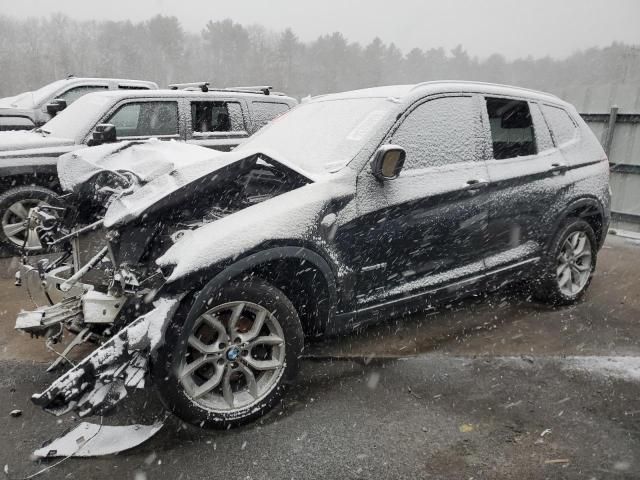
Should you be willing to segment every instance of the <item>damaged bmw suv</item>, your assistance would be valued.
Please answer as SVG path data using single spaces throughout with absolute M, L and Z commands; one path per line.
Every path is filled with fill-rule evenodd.
M 103 413 L 125 397 L 129 389 L 152 386 L 172 413 L 201 427 L 227 427 L 256 419 L 274 406 L 297 371 L 306 338 L 347 331 L 390 316 L 399 315 L 514 281 L 529 284 L 537 299 L 561 305 L 577 301 L 587 290 L 609 224 L 609 164 L 600 144 L 572 106 L 551 95 L 513 87 L 463 82 L 432 82 L 410 86 L 383 87 L 317 97 L 284 114 L 232 152 L 220 153 L 174 142 L 134 142 L 109 144 L 68 154 L 58 164 L 61 185 L 77 199 L 73 207 L 54 215 L 46 204 L 33 209 L 30 217 L 56 254 L 31 266 L 26 259 L 17 278 L 42 305 L 18 316 L 16 328 L 56 343 L 66 331 L 76 335 L 71 344 L 90 340 L 100 346 L 32 400 L 55 415 L 74 410 L 82 416 Z

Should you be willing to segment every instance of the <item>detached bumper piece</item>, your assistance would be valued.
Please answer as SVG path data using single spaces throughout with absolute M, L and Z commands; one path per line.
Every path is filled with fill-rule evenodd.
M 18 314 L 16 320 L 15 329 L 23 331 L 36 336 L 44 335 L 49 329 L 63 323 L 71 322 L 82 319 L 82 303 L 80 297 L 73 297 L 62 300 L 60 303 L 47 307 L 42 307 L 32 311 L 23 311 Z
M 60 437 L 52 441 L 34 452 L 34 456 L 41 458 L 64 457 L 91 457 L 118 453 L 138 446 L 156 434 L 163 426 L 163 420 L 150 425 L 107 426 L 83 422 Z
M 144 388 L 149 355 L 159 344 L 168 321 L 173 315 L 182 297 L 170 299 L 160 299 L 154 302 L 154 309 L 135 320 L 85 358 L 78 364 L 56 380 L 44 392 L 32 395 L 32 401 L 46 411 L 58 416 L 74 410 L 82 417 L 90 415 L 101 415 L 109 411 L 127 395 L 127 388 Z

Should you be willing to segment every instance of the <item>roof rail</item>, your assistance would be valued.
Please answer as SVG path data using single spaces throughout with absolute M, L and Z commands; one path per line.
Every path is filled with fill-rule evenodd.
M 172 90 L 200 90 L 203 92 L 209 91 L 209 87 L 210 83 L 208 82 L 191 82 L 189 83 L 182 83 L 168 84 L 168 88 Z
M 429 85 L 433 84 L 452 83 L 457 83 L 474 85 L 478 85 L 500 87 L 506 87 L 529 92 L 541 94 L 540 93 L 556 98 L 560 98 L 555 95 L 547 92 L 516 86 L 486 82 L 473 81 L 463 80 L 440 80 L 438 81 L 428 81 L 415 84 L 411 89 L 412 91 L 420 87 Z
M 223 89 L 225 90 L 242 92 L 253 93 L 261 93 L 265 95 L 270 95 L 271 91 L 274 88 L 271 86 L 240 86 L 236 87 L 230 87 Z
M 272 86 L 248 86 L 226 87 L 210 87 L 210 82 L 191 82 L 189 83 L 181 83 L 169 84 L 168 88 L 172 90 L 183 90 L 208 92 L 212 91 L 219 92 L 227 92 L 248 93 L 268 95 L 287 96 L 281 92 L 272 92 Z

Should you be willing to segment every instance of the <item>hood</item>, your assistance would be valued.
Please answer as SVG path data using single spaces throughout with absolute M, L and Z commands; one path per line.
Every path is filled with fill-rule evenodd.
M 145 141 L 131 141 L 105 144 L 100 146 L 83 148 L 62 156 L 58 162 L 58 174 L 62 188 L 66 191 L 77 191 L 79 187 L 99 173 L 105 171 L 121 172 L 126 171 L 135 174 L 143 185 L 156 178 L 174 171 L 179 168 L 196 163 L 209 160 L 220 153 L 210 149 L 175 141 L 162 141 L 155 139 Z
M 0 152 L 8 152 L 46 148 L 61 146 L 67 146 L 75 144 L 73 140 L 46 135 L 33 131 L 11 131 L 9 132 L 0 132 Z
M 0 98 L 0 113 L 4 109 L 17 109 L 21 108 L 26 109 L 32 109 L 35 107 L 34 105 L 32 92 L 26 92 L 14 96 L 8 97 Z
M 250 168 L 261 158 L 269 159 L 307 179 L 313 180 L 312 176 L 283 160 L 272 152 L 262 151 L 222 152 L 180 142 L 151 140 L 144 142 L 126 142 L 78 150 L 61 157 L 58 162 L 58 173 L 63 189 L 70 191 L 77 191 L 81 185 L 102 171 L 128 171 L 133 173 L 140 179 L 140 184 L 129 193 L 116 198 L 109 206 L 104 219 L 104 225 L 108 228 L 125 224 L 147 213 L 160 209 L 169 202 L 179 197 L 196 195 L 213 182 L 221 182 L 238 175 Z

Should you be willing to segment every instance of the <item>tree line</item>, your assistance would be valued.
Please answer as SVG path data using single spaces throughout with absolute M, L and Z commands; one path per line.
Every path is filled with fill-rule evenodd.
M 175 82 L 208 81 L 217 86 L 250 85 L 268 85 L 297 97 L 388 84 L 411 83 L 441 79 L 462 79 L 504 83 L 551 91 L 573 85 L 585 86 L 615 83 L 640 83 L 640 47 L 616 43 L 606 47 L 581 50 L 563 59 L 528 57 L 509 61 L 497 53 L 485 59 L 470 56 L 461 45 L 450 51 L 438 46 L 418 46 L 405 53 L 393 43 L 386 43 L 377 37 L 367 45 L 350 41 L 340 32 L 324 35 L 311 42 L 302 42 L 291 29 L 277 33 L 258 25 L 244 26 L 229 19 L 208 22 L 200 33 L 186 32 L 176 17 L 159 15 L 139 23 L 128 21 L 79 21 L 58 14 L 43 18 L 18 19 L 0 15 L 0 97 L 34 89 L 67 75 L 129 78 L 153 80 L 162 86 Z

